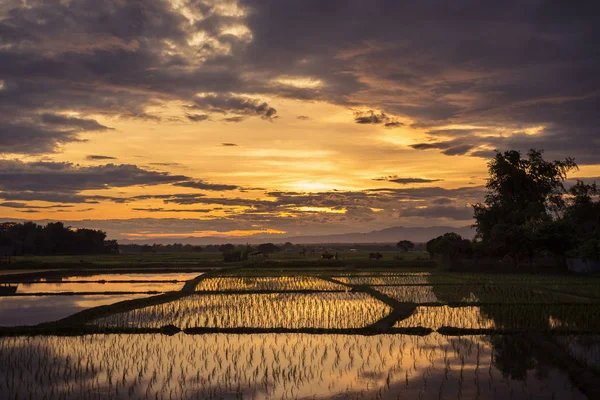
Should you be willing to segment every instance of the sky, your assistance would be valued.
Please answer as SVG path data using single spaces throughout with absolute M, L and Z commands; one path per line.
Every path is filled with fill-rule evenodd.
M 275 237 L 363 232 L 397 226 L 466 226 L 472 224 L 472 204 L 484 199 L 487 164 L 494 151 L 544 149 L 547 160 L 574 157 L 580 168 L 572 177 L 592 179 L 600 175 L 600 46 L 600 5 L 591 1 L 543 1 L 249 0 L 5 0 L 0 3 L 0 220 L 66 221 L 71 226 L 103 229 L 114 239 L 136 239 L 266 235 Z

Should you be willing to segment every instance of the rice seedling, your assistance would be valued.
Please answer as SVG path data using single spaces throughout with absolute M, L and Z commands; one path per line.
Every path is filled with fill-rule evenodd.
M 526 304 L 488 304 L 479 306 L 468 306 L 450 307 L 446 305 L 438 306 L 418 306 L 415 311 L 410 317 L 400 321 L 394 326 L 399 327 L 421 327 L 435 329 L 443 327 L 449 327 L 467 329 L 502 329 L 511 330 L 515 329 L 542 330 L 581 331 L 600 332 L 600 315 L 598 307 L 590 305 L 585 306 L 564 304 L 550 304 L 546 305 Z
M 199 292 L 206 291 L 233 291 L 256 290 L 270 291 L 293 290 L 321 290 L 325 291 L 330 290 L 347 290 L 346 286 L 310 276 L 286 276 L 282 277 L 218 277 L 201 280 L 195 290 Z
M 366 277 L 358 276 L 334 277 L 335 280 L 348 285 L 397 285 L 420 284 L 430 284 L 430 277 L 426 275 L 390 275 L 386 276 L 364 276 Z
M 216 335 L 193 336 L 180 334 L 172 337 L 160 335 L 95 335 L 79 337 L 24 337 L 0 338 L 0 392 L 3 398 L 114 399 L 220 399 L 224 398 L 255 399 L 342 398 L 346 399 L 451 398 L 499 398 L 551 398 L 586 399 L 585 395 L 572 385 L 567 375 L 542 358 L 535 361 L 544 374 L 531 373 L 521 377 L 508 374 L 493 341 L 484 336 L 470 336 L 450 338 L 435 334 L 424 337 L 400 335 L 360 336 L 336 335 Z
M 396 300 L 401 302 L 422 303 L 435 303 L 440 302 L 433 290 L 433 286 L 377 286 L 377 290 Z
M 120 313 L 96 320 L 93 324 L 104 327 L 126 327 L 157 328 L 167 325 L 174 325 L 181 328 L 208 327 L 232 328 L 236 327 L 275 328 L 359 328 L 375 322 L 389 314 L 392 310 L 389 306 L 363 293 L 326 293 L 296 294 L 249 294 L 207 295 L 195 294 L 171 302 L 139 309 L 124 313 Z

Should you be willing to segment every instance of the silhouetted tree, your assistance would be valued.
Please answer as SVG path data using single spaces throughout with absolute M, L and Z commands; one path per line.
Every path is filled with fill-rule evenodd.
M 449 261 L 454 261 L 460 256 L 469 255 L 472 250 L 472 245 L 471 241 L 462 238 L 459 234 L 453 233 L 447 233 L 427 242 L 426 247 L 426 251 L 430 253 L 430 255 L 438 255 Z
M 96 254 L 118 252 L 118 245 L 116 241 L 107 241 L 105 232 L 99 230 L 85 229 L 74 229 L 67 227 L 61 222 L 49 223 L 45 226 L 38 225 L 32 222 L 23 223 L 0 223 L 0 244 L 11 248 L 15 256 L 28 254 L 37 255 L 78 254 Z
M 527 154 L 527 158 L 522 158 L 520 152 L 513 150 L 502 153 L 498 152 L 488 165 L 490 176 L 486 185 L 487 191 L 484 202 L 474 205 L 475 226 L 477 230 L 477 238 L 481 240 L 488 252 L 500 256 L 509 255 L 517 262 L 520 256 L 531 258 L 540 245 L 539 229 L 551 223 L 562 214 L 566 207 L 564 182 L 568 172 L 578 168 L 573 158 L 550 162 L 543 160 L 542 151 L 532 149 Z M 548 232 L 554 230 L 549 228 Z
M 281 249 L 280 248 L 272 243 L 265 243 L 257 246 L 257 251 L 266 254 L 277 252 Z
M 232 244 L 222 244 L 224 245 L 220 245 L 218 248 L 219 251 L 224 253 L 227 252 L 233 251 L 235 248 L 236 247 Z
M 403 241 L 399 241 L 396 245 L 401 251 L 406 252 L 410 250 L 414 249 L 415 245 L 414 243 L 408 240 L 401 240 Z

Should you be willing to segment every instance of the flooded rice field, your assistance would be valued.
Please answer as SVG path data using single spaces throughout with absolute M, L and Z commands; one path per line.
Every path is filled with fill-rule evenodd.
M 468 274 L 440 274 L 404 271 L 323 271 L 313 274 L 254 269 L 245 276 L 245 270 L 186 274 L 141 273 L 80 275 L 40 278 L 33 282 L 1 283 L 0 302 L 0 398 L 117 399 L 461 399 L 598 399 L 597 382 L 600 377 L 600 304 L 595 280 L 582 284 L 579 278 L 518 279 Z M 67 292 L 99 292 L 92 295 L 63 294 Z M 45 292 L 53 295 L 25 295 Z M 130 293 L 115 295 L 111 291 Z

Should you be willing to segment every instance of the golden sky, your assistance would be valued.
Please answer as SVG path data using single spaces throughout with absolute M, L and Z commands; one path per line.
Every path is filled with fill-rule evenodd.
M 495 150 L 542 148 L 551 159 L 573 156 L 581 164 L 577 177 L 599 176 L 595 115 L 584 111 L 598 109 L 597 78 L 585 68 L 597 61 L 584 45 L 586 32 L 566 25 L 551 33 L 543 20 L 522 18 L 528 11 L 516 6 L 513 16 L 474 7 L 469 11 L 353 1 L 343 7 L 314 1 L 282 3 L 250 0 L 111 2 L 72 0 L 53 4 L 12 0 L 0 6 L 0 38 L 0 216 L 5 219 L 45 221 L 58 220 L 107 230 L 111 237 L 125 239 L 200 236 L 242 236 L 263 233 L 291 236 L 367 231 L 397 226 L 470 226 L 471 204 L 483 198 L 487 162 Z M 578 57 L 562 55 L 560 49 L 568 49 Z

